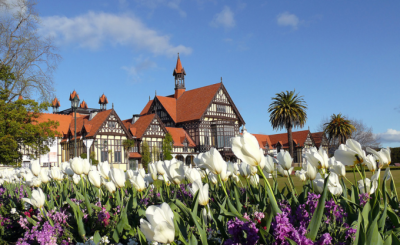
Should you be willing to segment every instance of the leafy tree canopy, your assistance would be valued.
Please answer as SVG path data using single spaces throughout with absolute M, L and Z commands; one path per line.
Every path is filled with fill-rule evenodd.
M 29 152 L 32 158 L 36 158 L 42 154 L 45 154 L 49 152 L 49 145 L 51 145 L 57 136 L 61 136 L 56 130 L 59 124 L 58 122 L 52 121 L 39 122 L 37 120 L 42 112 L 46 110 L 51 105 L 47 102 L 40 103 L 29 99 L 15 100 L 11 102 L 8 101 L 10 91 L 6 88 L 0 88 L 0 164 L 13 165 L 22 161 L 22 156 L 21 149 L 24 146 L 29 148 Z M 0 71 L 0 81 L 6 84 L 11 84 L 15 78 L 8 66 L 1 66 Z
M 163 141 L 163 154 L 164 160 L 172 160 L 173 158 L 171 153 L 173 148 L 172 149 L 173 142 L 172 135 L 168 132 L 165 137 Z

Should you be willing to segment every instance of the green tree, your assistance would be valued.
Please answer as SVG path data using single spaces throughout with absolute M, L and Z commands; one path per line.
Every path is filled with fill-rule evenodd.
M 338 145 L 343 144 L 345 143 L 347 139 L 351 137 L 352 133 L 357 130 L 356 129 L 352 124 L 350 120 L 349 120 L 340 113 L 338 114 L 333 114 L 331 117 L 330 121 L 324 124 L 325 128 L 324 132 L 326 134 L 330 145 L 331 141 L 338 141 Z
M 96 155 L 94 151 L 91 151 L 90 154 L 89 158 L 91 161 L 92 165 L 93 165 L 97 166 L 98 164 L 98 160 L 95 159 Z M 83 153 L 79 156 L 83 159 L 86 159 L 87 157 L 87 153 Z
M 151 156 L 149 146 L 147 142 L 145 141 L 143 141 L 142 144 L 142 157 L 141 161 L 143 168 L 147 169 L 147 165 L 151 162 Z
M 122 144 L 124 149 L 125 155 L 125 159 L 128 167 L 129 169 L 129 148 L 134 147 L 135 145 L 135 140 L 133 139 L 127 139 L 122 142 Z
M 273 102 L 269 106 L 268 112 L 270 113 L 270 122 L 274 130 L 286 128 L 287 132 L 289 145 L 289 151 L 291 156 L 293 157 L 293 146 L 292 127 L 303 127 L 306 122 L 307 118 L 307 112 L 306 114 L 307 105 L 304 100 L 302 95 L 295 94 L 295 91 L 287 91 L 285 92 L 277 93 L 275 97 L 272 98 Z
M 49 147 L 54 141 L 57 136 L 61 136 L 56 130 L 59 124 L 60 123 L 50 120 L 43 122 L 38 122 L 39 115 L 51 105 L 46 102 L 40 103 L 40 104 L 33 100 L 16 100 L 9 102 L 8 100 L 10 92 L 7 88 L 15 78 L 8 66 L 0 66 L 0 81 L 5 84 L 5 88 L 0 88 L 0 164 L 13 165 L 22 161 L 22 155 L 21 150 L 23 146 L 30 148 L 31 157 L 36 158 L 49 152 Z
M 162 151 L 163 149 L 163 160 L 172 160 L 173 158 L 172 154 L 171 154 L 173 147 L 173 142 L 172 135 L 168 132 L 163 140 Z

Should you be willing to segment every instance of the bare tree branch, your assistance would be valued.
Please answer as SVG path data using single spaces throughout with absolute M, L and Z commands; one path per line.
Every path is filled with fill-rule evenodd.
M 48 101 L 54 96 L 54 89 L 53 74 L 61 57 L 56 53 L 57 49 L 53 44 L 53 39 L 41 37 L 38 33 L 38 28 L 40 19 L 34 8 L 36 4 L 33 0 L 21 0 L 11 1 L 0 0 L 0 9 L 1 13 L 0 18 L 0 66 L 4 65 L 10 67 L 16 79 L 9 87 L 10 93 L 8 101 L 12 101 L 21 94 L 26 98 L 38 97 L 40 101 Z M 5 83 L 0 80 L 0 84 L 4 89 Z

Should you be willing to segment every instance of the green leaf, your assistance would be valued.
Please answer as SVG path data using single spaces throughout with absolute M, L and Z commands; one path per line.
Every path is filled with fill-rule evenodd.
M 84 199 L 86 207 L 87 207 L 88 213 L 90 216 L 92 215 L 93 211 L 91 204 L 89 200 L 89 198 L 87 194 L 88 193 L 85 193 L 85 197 Z
M 400 245 L 400 239 L 394 234 L 392 234 L 392 245 Z
M 36 226 L 37 222 L 38 221 L 36 221 L 30 217 L 26 216 L 26 218 L 28 221 L 30 223 L 34 226 Z
M 193 200 L 195 201 L 192 204 L 192 213 L 197 216 L 198 210 L 198 199 L 199 193 L 200 191 L 198 190 L 195 195 Z
M 387 214 L 389 218 L 393 224 L 396 228 L 399 227 L 400 227 L 400 222 L 399 218 L 391 209 L 390 207 L 387 211 Z
M 136 228 L 138 229 L 136 229 L 138 233 L 139 240 L 141 245 L 148 245 L 147 239 L 146 238 L 142 232 L 141 231 L 139 227 Z
M 192 245 L 197 245 L 198 243 L 196 238 L 194 234 L 192 234 L 190 238 L 189 244 Z
M 385 245 L 392 245 L 393 244 L 392 239 L 392 235 L 390 235 L 385 239 L 384 244 Z
M 371 206 L 369 202 L 367 202 L 364 207 L 362 211 L 363 220 L 364 224 L 364 227 L 368 227 L 369 223 L 369 215 L 371 211 Z
M 323 215 L 323 212 L 325 208 L 325 202 L 327 195 L 328 188 L 327 187 L 328 182 L 329 174 L 328 175 L 325 179 L 323 192 L 318 202 L 318 204 L 316 210 L 315 210 L 308 228 L 310 230 L 307 235 L 307 238 L 312 239 L 310 240 L 315 241 L 322 219 Z
M 358 217 L 356 227 L 357 230 L 355 236 L 354 244 L 359 244 L 359 241 L 360 233 L 362 233 L 361 227 L 361 223 L 362 217 L 361 212 L 358 212 Z
M 200 239 L 202 243 L 202 245 L 208 245 L 207 239 L 207 235 L 206 233 L 197 220 L 198 218 L 197 216 L 193 215 L 194 214 L 190 212 L 191 217 L 194 222 L 198 232 L 200 236 Z
M 118 243 L 119 241 L 119 236 L 117 230 L 114 230 L 113 235 L 114 236 L 112 236 L 115 242 Z
M 93 237 L 93 240 L 96 245 L 100 242 L 101 238 L 100 233 L 99 235 L 99 231 L 96 231 Z
M 243 206 L 240 201 L 240 197 L 238 188 L 235 184 L 234 186 L 234 192 L 235 198 L 236 208 L 240 214 L 242 210 L 242 206 Z
M 371 223 L 367 231 L 367 235 L 366 244 L 369 245 L 376 245 L 383 244 L 383 241 L 381 236 L 378 230 L 378 226 L 377 222 L 379 217 L 377 215 Z
M 296 245 L 298 244 L 294 241 L 286 237 L 285 238 L 290 244 L 291 245 Z

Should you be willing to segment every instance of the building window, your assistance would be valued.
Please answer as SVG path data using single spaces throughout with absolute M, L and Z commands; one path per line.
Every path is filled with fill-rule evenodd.
M 116 128 L 116 122 L 109 121 L 108 123 L 108 127 L 111 128 Z
M 115 153 L 114 151 L 114 162 L 120 163 L 121 161 L 121 152 L 120 151 L 116 151 Z
M 232 126 L 225 125 L 224 130 L 225 128 L 224 132 L 225 138 L 225 147 L 229 147 L 233 146 L 231 144 L 231 140 L 234 136 L 234 127 Z
M 217 112 L 224 113 L 226 112 L 226 106 L 225 105 L 221 105 L 217 104 Z
M 101 162 L 109 161 L 108 160 L 108 152 L 106 151 L 101 151 Z
M 129 152 L 138 152 L 138 148 L 136 145 L 135 147 L 131 147 L 129 148 Z

